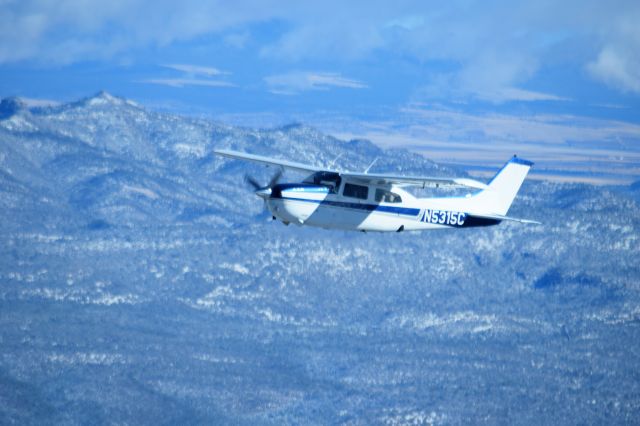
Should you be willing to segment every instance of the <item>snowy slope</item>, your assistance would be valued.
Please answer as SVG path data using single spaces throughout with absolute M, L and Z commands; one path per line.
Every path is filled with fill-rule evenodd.
M 508 224 L 482 229 L 384 235 L 335 232 L 283 226 L 264 217 L 260 201 L 240 183 L 246 171 L 266 181 L 272 170 L 213 157 L 213 148 L 228 148 L 325 165 L 339 155 L 338 166 L 361 171 L 377 156 L 376 171 L 434 175 L 461 174 L 404 151 L 383 151 L 367 141 L 342 141 L 300 124 L 267 130 L 237 128 L 209 121 L 152 112 L 132 102 L 102 93 L 78 102 L 53 107 L 29 109 L 14 98 L 0 105 L 0 307 L 0 423 L 268 423 L 440 424 L 463 423 L 634 423 L 640 413 L 640 286 L 637 191 L 581 185 L 527 182 L 513 207 L 512 215 L 543 221 L 543 227 Z

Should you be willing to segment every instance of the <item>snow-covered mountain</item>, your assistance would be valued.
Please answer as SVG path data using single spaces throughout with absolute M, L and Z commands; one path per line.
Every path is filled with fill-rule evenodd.
M 266 218 L 260 201 L 241 182 L 246 171 L 266 182 L 272 170 L 213 157 L 213 148 L 229 148 L 323 165 L 337 158 L 337 166 L 360 171 L 379 155 L 375 170 L 430 175 L 463 175 L 405 151 L 382 150 L 366 140 L 342 141 L 300 124 L 265 130 L 232 127 L 211 121 L 154 112 L 127 100 L 104 93 L 73 103 L 34 109 L 14 98 L 0 102 L 0 310 L 0 423 L 355 423 L 425 424 L 474 423 L 633 423 L 640 413 L 640 331 L 639 202 L 636 188 L 606 188 L 583 185 L 527 182 L 512 209 L 512 215 L 543 221 L 542 227 L 506 223 L 493 228 L 381 235 L 349 233 L 283 226 Z

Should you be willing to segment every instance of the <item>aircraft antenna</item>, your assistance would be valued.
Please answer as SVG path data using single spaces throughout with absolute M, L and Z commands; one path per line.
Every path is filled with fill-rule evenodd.
M 344 153 L 340 153 L 329 163 L 328 167 L 329 169 L 333 168 L 333 167 L 335 163 L 343 154 Z
M 365 170 L 364 173 L 364 174 L 368 174 L 369 171 L 372 167 L 377 161 L 379 157 L 376 157 Z

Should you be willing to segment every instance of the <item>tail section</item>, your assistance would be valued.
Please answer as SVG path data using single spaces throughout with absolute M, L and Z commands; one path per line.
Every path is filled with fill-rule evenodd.
M 474 210 L 503 216 L 506 215 L 514 199 L 533 163 L 515 156 L 505 164 L 505 165 L 494 177 L 488 184 L 488 188 L 477 194 L 474 198 Z

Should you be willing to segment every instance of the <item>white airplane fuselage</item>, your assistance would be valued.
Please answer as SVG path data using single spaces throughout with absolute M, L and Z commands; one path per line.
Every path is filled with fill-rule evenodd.
M 481 219 L 468 215 L 469 200 L 474 196 L 420 199 L 415 197 L 401 188 L 394 186 L 382 187 L 353 184 L 358 186 L 367 188 L 366 195 L 361 190 L 359 198 L 343 195 L 344 187 L 350 182 L 342 182 L 339 189 L 334 191 L 328 186 L 305 183 L 281 184 L 275 186 L 269 194 L 264 194 L 268 208 L 274 217 L 288 224 L 307 225 L 331 229 L 387 232 L 410 231 L 445 228 L 494 225 L 501 221 L 493 219 Z M 376 197 L 376 190 L 391 195 L 392 201 L 385 201 L 383 197 Z

